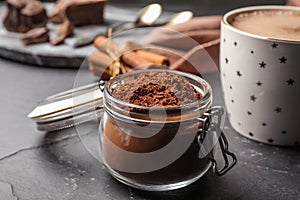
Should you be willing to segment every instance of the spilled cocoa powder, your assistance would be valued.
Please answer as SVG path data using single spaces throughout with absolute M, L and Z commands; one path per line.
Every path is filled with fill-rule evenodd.
M 164 71 L 162 72 L 151 72 L 139 74 L 135 79 L 124 84 L 120 84 L 112 90 L 112 95 L 118 99 L 132 104 L 149 107 L 155 106 L 158 107 L 167 107 L 178 106 L 188 104 L 196 101 L 202 98 L 202 94 L 194 88 L 190 82 L 183 77 L 179 75 Z

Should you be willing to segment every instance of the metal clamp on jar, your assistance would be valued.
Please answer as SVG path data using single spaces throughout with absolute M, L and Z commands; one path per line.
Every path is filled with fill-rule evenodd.
M 99 135 L 100 156 L 102 161 L 111 175 L 121 182 L 136 188 L 153 191 L 166 191 L 184 187 L 194 182 L 204 175 L 211 167 L 216 175 L 223 175 L 235 165 L 237 161 L 236 156 L 229 151 L 227 139 L 221 129 L 221 121 L 224 111 L 221 107 L 212 107 L 212 95 L 211 86 L 203 79 L 195 75 L 171 70 L 156 70 L 142 70 L 130 72 L 116 77 L 106 82 L 101 81 L 98 83 L 50 97 L 28 116 L 35 120 L 39 130 L 49 131 L 56 130 L 85 122 L 95 118 L 100 118 Z M 143 106 L 123 101 L 114 95 L 114 89 L 133 81 L 140 75 L 146 75 L 153 72 L 158 73 L 169 73 L 183 78 L 191 85 L 193 89 L 201 94 L 201 98 L 189 103 L 176 106 Z M 219 144 L 225 164 L 220 170 L 217 166 L 217 162 L 214 155 L 217 143 Z

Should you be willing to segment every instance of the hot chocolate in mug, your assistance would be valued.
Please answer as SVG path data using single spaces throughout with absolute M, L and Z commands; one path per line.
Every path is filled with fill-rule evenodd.
M 225 102 L 229 117 L 229 120 L 234 129 L 244 136 L 253 140 L 265 143 L 279 145 L 299 145 L 300 137 L 298 125 L 298 117 L 300 110 L 299 101 L 300 103 L 300 67 L 300 8 L 296 7 L 282 6 L 256 6 L 237 9 L 229 12 L 224 16 L 221 25 L 221 37 L 220 60 L 221 80 L 225 98 Z

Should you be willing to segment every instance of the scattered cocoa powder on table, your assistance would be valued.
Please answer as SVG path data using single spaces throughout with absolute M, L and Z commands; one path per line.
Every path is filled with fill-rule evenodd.
M 129 103 L 142 106 L 150 107 L 154 106 L 159 107 L 168 107 L 184 105 L 190 103 L 194 102 L 202 98 L 202 94 L 194 88 L 192 84 L 185 78 L 179 75 L 165 71 L 159 72 L 151 71 L 153 72 L 148 72 L 142 73 L 130 81 L 123 84 L 117 85 L 112 91 L 112 95 L 116 98 Z

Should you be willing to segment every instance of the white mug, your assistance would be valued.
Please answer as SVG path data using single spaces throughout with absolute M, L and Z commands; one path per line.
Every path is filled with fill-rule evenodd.
M 300 11 L 300 8 L 285 6 L 256 6 L 242 8 L 231 11 L 224 15 L 221 25 L 220 69 L 221 73 L 221 79 L 225 100 L 225 104 L 228 112 L 229 120 L 233 128 L 242 135 L 253 140 L 265 143 L 279 145 L 299 145 L 300 139 L 300 132 L 298 126 L 300 95 L 300 41 L 293 41 L 273 39 L 253 34 L 239 30 L 230 24 L 230 20 L 236 15 L 243 12 L 259 10 L 295 10 Z

